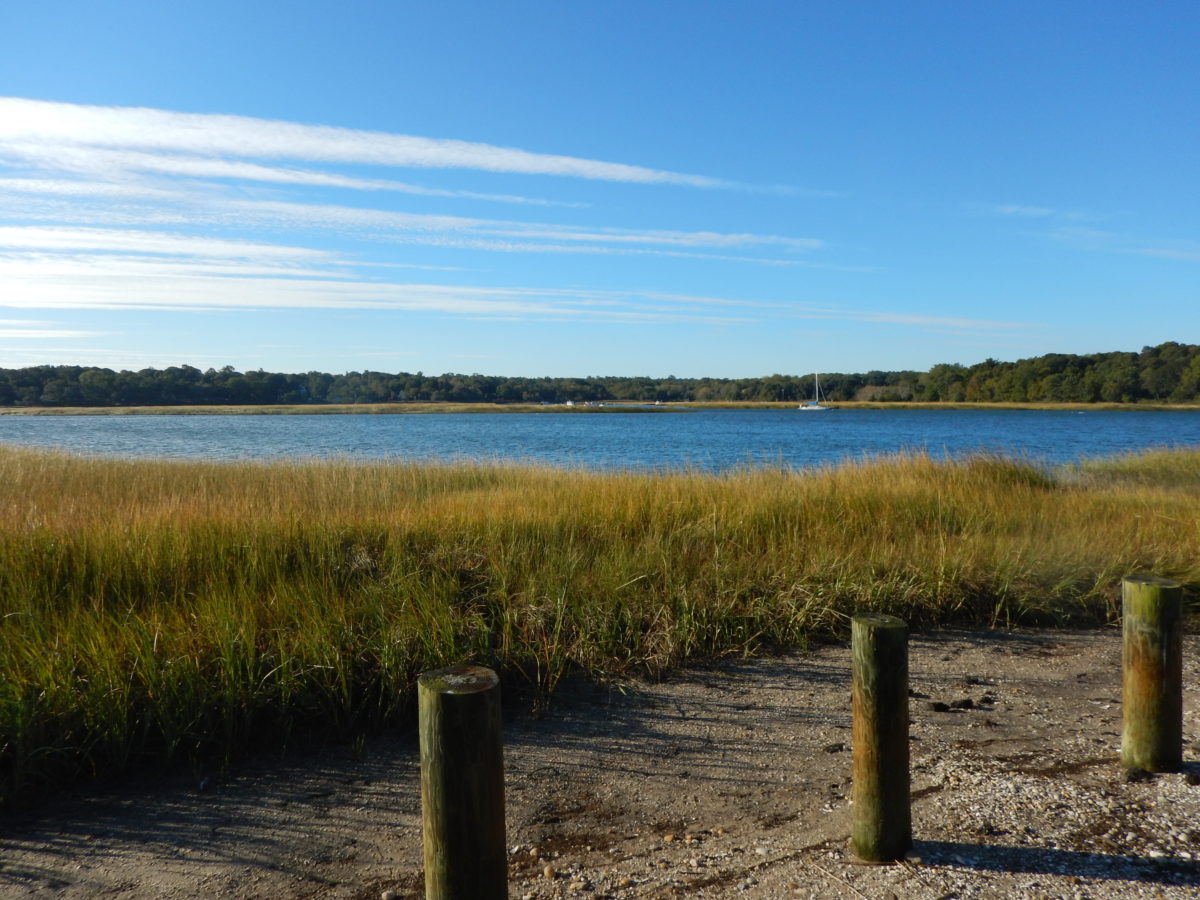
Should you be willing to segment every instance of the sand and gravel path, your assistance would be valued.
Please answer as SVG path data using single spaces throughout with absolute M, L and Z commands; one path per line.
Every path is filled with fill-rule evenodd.
M 910 645 L 914 854 L 892 867 L 858 865 L 848 852 L 850 755 L 849 654 L 847 647 L 685 671 L 661 683 L 570 688 L 540 720 L 510 710 L 505 730 L 511 898 L 882 898 L 1194 898 L 1200 895 L 1200 725 L 1196 686 L 1200 665 L 1200 637 L 1185 638 L 1185 770 L 1144 781 L 1128 781 L 1116 760 L 1120 725 L 1120 637 L 1114 630 L 1078 632 L 951 632 L 913 636 Z M 202 773 L 152 778 L 54 801 L 32 811 L 0 817 L 0 898 L 316 898 L 373 900 L 392 890 L 398 898 L 420 897 L 420 809 L 415 734 L 399 734 L 315 758 L 251 761 L 220 778 Z M 970 708 L 943 711 L 941 706 L 970 699 Z

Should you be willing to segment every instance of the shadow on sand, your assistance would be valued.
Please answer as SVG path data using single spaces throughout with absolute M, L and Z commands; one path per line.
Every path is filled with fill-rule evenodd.
M 1200 862 L 1173 858 L 1107 854 L 1093 852 L 1026 847 L 1001 846 L 939 841 L 915 841 L 912 854 L 925 866 L 950 866 L 984 872 L 1015 872 L 1076 877 L 1088 879 L 1134 881 L 1167 885 L 1200 885 Z

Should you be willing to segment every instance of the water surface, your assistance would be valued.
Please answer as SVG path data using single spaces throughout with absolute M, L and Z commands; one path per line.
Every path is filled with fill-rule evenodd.
M 527 461 L 594 468 L 696 468 L 716 472 L 743 465 L 806 466 L 905 451 L 926 451 L 939 457 L 994 451 L 1049 464 L 1162 446 L 1200 446 L 1200 411 L 1138 411 L 837 409 L 819 413 L 790 410 L 702 410 L 682 412 L 521 413 L 289 415 L 0 416 L 0 442 L 129 457 L 203 458 L 224 460 L 311 457 L 439 460 L 472 459 Z

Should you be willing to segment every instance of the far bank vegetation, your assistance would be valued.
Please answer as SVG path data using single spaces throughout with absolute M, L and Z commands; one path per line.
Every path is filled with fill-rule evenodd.
M 284 374 L 256 370 L 241 372 L 229 367 L 205 370 L 184 366 L 134 371 L 75 366 L 42 366 L 0 370 L 0 407 L 237 406 L 428 403 L 511 404 L 631 402 L 640 403 L 792 403 L 812 398 L 814 375 L 775 375 L 743 379 L 618 377 L 534 378 L 455 374 L 361 372 Z M 971 366 L 939 364 L 927 371 L 875 371 L 859 374 L 821 373 L 820 384 L 826 399 L 837 402 L 1006 403 L 1200 403 L 1200 346 L 1169 342 L 1137 352 L 1115 352 L 1086 355 L 1054 354 L 1007 363 L 989 359 Z

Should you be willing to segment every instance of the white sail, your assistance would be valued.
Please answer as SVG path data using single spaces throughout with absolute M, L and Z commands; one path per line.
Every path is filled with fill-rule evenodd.
M 801 404 L 798 408 L 805 411 L 825 411 L 831 409 L 832 407 L 822 405 L 820 401 L 821 400 L 818 374 L 814 372 L 814 392 L 812 400 Z

